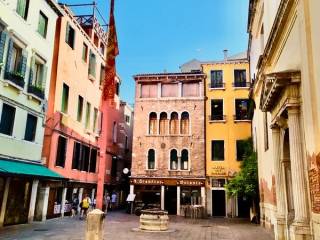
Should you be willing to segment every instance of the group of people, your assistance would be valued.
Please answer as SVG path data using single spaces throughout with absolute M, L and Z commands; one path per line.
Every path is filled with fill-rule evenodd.
M 75 217 L 78 213 L 78 209 L 80 206 L 80 215 L 79 219 L 85 219 L 89 210 L 91 209 L 95 209 L 96 205 L 96 199 L 94 198 L 91 200 L 87 193 L 85 194 L 83 198 L 80 202 L 76 193 L 73 194 L 72 203 L 72 213 L 71 217 Z M 117 205 L 117 196 L 115 192 L 113 192 L 111 196 L 111 198 L 108 192 L 104 197 L 104 213 L 107 214 L 108 209 L 115 209 Z

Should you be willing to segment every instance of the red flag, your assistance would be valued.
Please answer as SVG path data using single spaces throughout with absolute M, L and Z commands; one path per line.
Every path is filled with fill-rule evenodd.
M 105 75 L 103 91 L 103 99 L 105 100 L 109 99 L 113 104 L 114 97 L 116 90 L 116 85 L 115 81 L 116 73 L 116 68 L 115 59 L 116 57 L 119 53 L 117 37 L 114 16 L 114 0 L 111 0 L 110 14 L 109 23 L 108 33 L 107 46 L 107 53 L 106 60 Z

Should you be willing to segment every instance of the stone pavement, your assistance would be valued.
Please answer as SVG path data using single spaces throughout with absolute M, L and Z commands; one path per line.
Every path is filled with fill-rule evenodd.
M 135 232 L 131 230 L 139 226 L 139 217 L 133 215 L 129 215 L 121 212 L 110 212 L 105 221 L 105 226 L 104 240 L 164 240 L 215 240 L 269 240 L 274 239 L 273 235 L 262 227 L 236 219 L 225 219 L 221 218 L 201 220 L 196 221 L 180 217 L 170 216 L 170 223 L 169 228 L 176 230 L 171 233 L 153 233 Z M 85 221 L 82 221 L 77 218 L 64 217 L 66 218 L 49 220 L 43 223 L 37 222 L 30 224 L 18 225 L 0 228 L 0 239 L 3 240 L 76 240 L 84 240 Z

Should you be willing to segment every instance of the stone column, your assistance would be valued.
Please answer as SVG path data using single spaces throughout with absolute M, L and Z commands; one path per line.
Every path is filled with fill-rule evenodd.
M 0 227 L 2 227 L 4 223 L 5 214 L 6 210 L 6 208 L 8 197 L 9 190 L 11 178 L 9 177 L 7 178 L 6 178 L 4 191 L 3 196 L 2 204 L 1 204 L 0 221 Z
M 161 186 L 161 210 L 164 210 L 165 208 L 165 186 Z
M 36 203 L 37 195 L 39 180 L 35 179 L 37 180 L 33 180 L 31 193 L 30 200 L 29 208 L 28 219 L 28 223 L 29 223 L 33 222 L 34 218 L 35 208 Z
M 201 204 L 204 208 L 205 206 L 205 202 L 206 204 L 205 197 L 205 187 L 203 187 L 205 186 L 201 187 Z
M 79 203 L 82 201 L 83 189 L 84 188 L 79 188 L 78 199 L 79 199 Z M 78 207 L 78 211 L 80 214 L 81 210 L 81 209 L 79 205 Z
M 48 203 L 50 188 L 49 186 L 42 188 L 43 200 L 42 210 L 41 217 L 41 221 L 45 221 L 46 220 L 46 216 L 48 207 Z
M 64 212 L 66 199 L 67 188 L 63 188 L 62 194 L 61 209 L 61 217 L 64 217 L 64 214 L 65 210 Z
M 177 215 L 180 216 L 181 215 L 180 211 L 180 207 L 181 199 L 180 200 L 181 192 L 181 187 L 179 186 L 177 186 Z
M 280 129 L 278 125 L 275 124 L 271 126 L 272 131 L 273 151 L 273 158 L 275 174 L 276 195 L 277 211 L 275 229 L 275 238 L 279 240 L 284 240 L 286 235 L 285 233 L 286 231 L 285 221 L 286 207 L 285 193 L 284 182 L 282 167 L 281 161 L 280 158 Z
M 299 110 L 298 108 L 289 108 L 288 111 L 289 142 L 290 144 L 290 156 L 292 179 L 292 187 L 294 199 L 295 218 L 290 230 L 291 239 L 309 239 L 310 235 L 310 230 L 308 222 L 308 203 L 306 193 L 306 184 L 305 180 L 303 159 L 302 146 L 302 142 L 300 125 Z
M 93 188 L 91 194 L 91 196 L 92 204 L 95 198 L 95 188 Z
M 134 194 L 134 185 L 130 185 L 130 194 Z

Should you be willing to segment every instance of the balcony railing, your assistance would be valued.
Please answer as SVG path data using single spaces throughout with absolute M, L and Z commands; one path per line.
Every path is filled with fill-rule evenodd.
M 237 121 L 250 121 L 249 114 L 248 113 L 246 114 L 238 114 L 234 115 L 234 120 Z
M 5 72 L 4 78 L 7 80 L 8 80 L 22 88 L 24 88 L 25 83 L 24 81 L 24 77 L 19 74 L 20 73 L 12 72 Z
M 28 93 L 32 94 L 42 99 L 44 99 L 44 89 L 41 88 L 33 85 L 28 85 Z
M 233 83 L 233 87 L 238 88 L 249 88 L 251 83 L 249 82 L 236 81 L 234 82 Z
M 208 118 L 209 116 L 209 121 L 225 121 L 226 119 L 226 115 L 209 115 Z
M 210 83 L 208 84 L 208 88 L 213 89 L 224 89 L 225 87 L 225 83 L 221 82 L 220 83 L 218 82 L 213 82 L 215 83 Z

